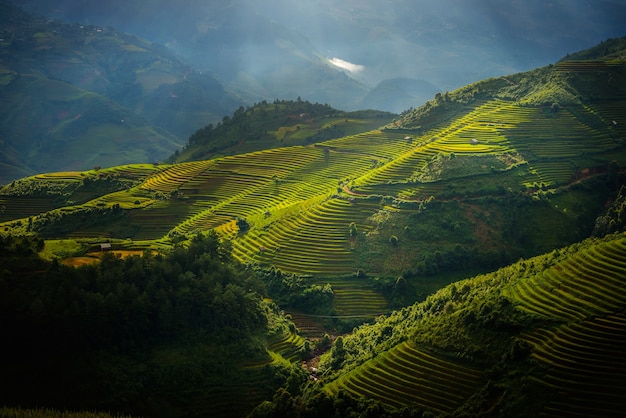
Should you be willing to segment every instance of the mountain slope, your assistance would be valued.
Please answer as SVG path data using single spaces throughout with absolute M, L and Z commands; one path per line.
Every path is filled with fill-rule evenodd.
M 343 136 L 365 132 L 390 122 L 395 115 L 390 113 L 370 110 L 364 111 L 346 112 L 334 109 L 328 105 L 314 104 L 299 98 L 295 101 L 286 101 L 276 100 L 272 103 L 262 102 L 246 108 L 242 106 L 235 111 L 232 117 L 225 116 L 215 127 L 211 124 L 194 132 L 181 152 L 172 156 L 171 161 L 184 162 L 213 158 L 217 156 L 238 154 L 296 145 L 308 145 Z
M 0 109 L 0 131 L 3 169 L 0 173 L 0 183 L 5 183 L 27 173 L 61 170 L 85 170 L 97 165 L 112 165 L 130 162 L 156 162 L 172 153 L 197 127 L 220 118 L 241 103 L 210 76 L 194 71 L 166 49 L 109 28 L 66 24 L 29 15 L 4 0 L 1 6 L 0 89 L 3 99 Z
M 81 173 L 53 173 L 17 181 L 1 190 L 3 226 L 8 233 L 35 232 L 47 238 L 76 237 L 98 237 L 114 239 L 123 247 L 137 246 L 127 238 L 154 244 L 180 240 L 196 232 L 214 229 L 232 242 L 235 257 L 241 261 L 296 274 L 311 275 L 310 283 L 322 285 L 335 275 L 338 289 L 384 294 L 390 304 L 402 305 L 417 300 L 455 278 L 450 272 L 485 271 L 589 237 L 595 220 L 623 182 L 622 168 L 626 163 L 624 108 L 624 60 L 612 58 L 604 61 L 563 61 L 556 65 L 503 78 L 486 80 L 436 98 L 384 128 L 312 144 L 286 147 L 172 165 L 126 166 Z M 359 312 L 368 317 L 381 313 L 380 298 L 373 298 L 370 305 Z M 354 313 L 352 304 L 345 298 L 336 311 Z M 24 199 L 35 199 L 42 205 L 24 205 Z M 86 194 L 93 183 L 103 186 Z M 293 132 L 293 124 L 277 130 Z M 617 88 L 606 88 L 609 79 Z
M 350 408 L 362 413 L 378 408 L 380 416 L 398 417 L 410 414 L 460 416 L 621 416 L 626 405 L 623 396 L 626 367 L 622 354 L 626 347 L 624 310 L 626 299 L 623 283 L 626 272 L 626 237 L 621 233 L 601 239 L 589 240 L 508 266 L 492 273 L 457 282 L 439 291 L 423 302 L 379 318 L 375 324 L 363 326 L 336 340 L 332 348 L 323 358 L 316 373 L 317 385 L 308 386 L 302 395 L 282 399 L 282 405 L 293 405 L 293 410 L 308 411 L 303 417 L 316 416 L 317 409 L 324 405 L 328 416 L 342 416 Z M 281 406 L 275 404 L 257 408 L 253 417 L 272 416 Z
M 126 2 L 110 1 L 99 5 L 86 5 L 69 2 L 57 2 L 51 9 L 49 3 L 25 5 L 46 15 L 61 14 L 66 20 L 84 22 L 96 22 L 103 26 L 111 25 L 172 47 L 196 67 L 215 74 L 249 104 L 263 100 L 290 99 L 300 96 L 313 102 L 332 103 L 334 107 L 354 110 L 358 101 L 367 91 L 366 87 L 331 64 L 326 56 L 290 24 L 280 23 L 257 12 L 258 5 L 240 1 L 218 4 L 214 2 L 190 1 L 182 7 L 159 1 L 144 2 L 129 7 Z
M 158 161 L 178 146 L 177 139 L 173 135 L 152 126 L 145 120 L 103 96 L 83 90 L 66 83 L 33 75 L 14 75 L 2 90 L 6 99 L 0 107 L 0 112 L 3 116 L 2 133 L 6 155 L 15 155 L 18 164 L 28 167 L 29 172 L 68 170 L 83 170 L 100 165 L 112 165 L 142 161 Z M 12 179 L 4 172 L 0 181 L 5 182 Z

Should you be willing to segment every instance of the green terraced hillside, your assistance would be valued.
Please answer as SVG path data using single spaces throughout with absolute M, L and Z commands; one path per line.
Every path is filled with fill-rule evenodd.
M 330 394 L 335 396 L 341 391 L 346 391 L 358 397 L 373 398 L 388 406 L 398 408 L 416 404 L 439 413 L 452 412 L 462 404 L 474 391 L 477 385 L 484 380 L 483 374 L 477 369 L 473 369 L 452 361 L 428 354 L 405 342 L 378 356 L 355 371 L 339 378 L 325 387 Z
M 623 379 L 626 373 L 626 363 L 622 357 L 626 347 L 626 327 L 624 286 L 626 278 L 626 242 L 624 238 L 590 247 L 576 253 L 565 261 L 545 270 L 541 274 L 514 286 L 507 292 L 513 300 L 519 304 L 519 308 L 550 319 L 562 319 L 565 324 L 526 333 L 521 337 L 532 345 L 532 357 L 548 368 L 546 374 L 538 380 L 541 384 L 554 390 L 556 394 L 546 406 L 546 416 L 588 416 L 592 415 L 617 416 L 622 412 L 625 405 L 623 397 L 624 389 Z
M 357 399 L 377 400 L 389 411 L 409 410 L 454 416 L 476 416 L 479 412 L 491 416 L 621 416 L 626 406 L 624 397 L 626 369 L 623 353 L 626 348 L 626 286 L 626 237 L 621 232 L 601 240 L 591 240 L 541 256 L 522 261 L 493 273 L 459 282 L 445 288 L 421 303 L 379 319 L 376 324 L 363 326 L 342 340 L 341 349 L 334 347 L 320 362 L 321 380 L 317 388 L 333 398 L 351 396 Z
M 429 293 L 425 277 L 444 275 L 439 284 L 451 281 L 445 274 L 470 268 L 483 271 L 583 239 L 590 234 L 593 222 L 618 189 L 626 162 L 626 121 L 621 110 L 626 108 L 626 68 L 623 57 L 605 60 L 570 61 L 525 73 L 480 82 L 436 98 L 384 127 L 308 145 L 294 145 L 175 164 L 131 165 L 82 172 L 44 174 L 15 181 L 0 189 L 0 229 L 7 233 L 35 233 L 50 240 L 63 238 L 103 240 L 125 249 L 167 246 L 199 232 L 214 229 L 232 242 L 235 257 L 243 262 L 309 277 L 322 284 L 330 277 L 355 277 L 349 290 L 369 289 L 362 306 L 354 310 L 349 299 L 337 288 L 336 313 L 375 316 L 386 308 L 380 289 L 372 289 L 369 279 L 380 277 L 407 279 L 406 303 Z M 614 89 L 594 88 L 610 79 Z M 184 155 L 193 154 L 194 146 L 190 143 Z M 234 120 L 252 111 L 243 109 Z

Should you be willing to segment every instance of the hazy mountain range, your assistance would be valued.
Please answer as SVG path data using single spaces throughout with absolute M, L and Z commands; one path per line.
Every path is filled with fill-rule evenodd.
M 515 1 L 505 2 L 448 0 L 434 4 L 424 1 L 302 1 L 294 3 L 283 0 L 256 2 L 241 0 L 226 2 L 191 0 L 181 4 L 160 0 L 124 1 L 32 0 L 16 1 L 2 0 L 0 23 L 0 170 L 0 184 L 23 176 L 52 171 L 77 170 L 135 162 L 162 161 L 182 146 L 193 132 L 232 113 L 237 107 L 267 100 L 300 98 L 313 102 L 326 103 L 340 110 L 375 109 L 398 112 L 417 107 L 433 96 L 488 77 L 514 73 L 544 65 L 610 37 L 623 36 L 626 6 L 620 1 Z
M 484 78 L 527 70 L 553 62 L 569 53 L 590 47 L 609 37 L 623 36 L 623 23 L 626 19 L 626 4 L 616 0 L 584 1 L 479 1 L 444 0 L 436 2 L 409 0 L 342 1 L 312 0 L 293 2 L 285 0 L 240 0 L 225 2 L 201 0 L 189 0 L 183 4 L 160 0 L 135 1 L 25 0 L 19 3 L 30 10 L 67 21 L 114 27 L 166 45 L 186 58 L 196 67 L 210 71 L 249 100 L 302 97 L 312 101 L 327 102 L 332 106 L 345 110 L 368 107 L 397 112 L 419 105 L 433 96 L 433 90 L 451 90 Z M 414 86 L 416 80 L 426 81 L 420 89 L 409 88 L 407 94 L 393 102 L 368 93 L 383 81 L 385 85 Z

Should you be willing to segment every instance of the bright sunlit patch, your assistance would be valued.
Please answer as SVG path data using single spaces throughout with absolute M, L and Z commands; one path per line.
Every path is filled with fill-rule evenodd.
M 337 67 L 348 71 L 353 73 L 357 73 L 365 69 L 365 66 L 351 63 L 347 61 L 343 60 L 339 58 L 334 57 L 329 60 L 331 64 L 332 64 Z

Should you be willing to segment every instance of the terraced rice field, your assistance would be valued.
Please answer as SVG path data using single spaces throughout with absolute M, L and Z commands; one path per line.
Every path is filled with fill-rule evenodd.
M 533 357 L 547 367 L 546 377 L 541 381 L 556 393 L 555 398 L 549 402 L 544 411 L 543 416 L 558 417 L 621 416 L 626 406 L 624 377 L 626 373 L 626 317 L 622 314 L 612 314 L 604 316 L 593 317 L 580 322 L 575 322 L 552 329 L 526 335 L 525 339 L 533 345 Z
M 545 184 L 555 185 L 562 184 L 566 184 L 573 178 L 577 168 L 569 161 L 539 161 L 534 163 L 533 167 L 538 174 L 538 181 Z
M 278 337 L 268 345 L 268 350 L 278 354 L 289 362 L 296 362 L 301 360 L 301 350 L 305 342 L 304 338 L 297 334 L 293 333 L 289 333 Z
M 293 311 L 289 311 L 288 314 L 291 315 L 293 321 L 296 325 L 301 336 L 308 339 L 317 339 L 322 338 L 327 331 L 323 326 L 321 318 L 315 316 Z
M 317 145 L 318 147 L 325 148 L 338 152 L 361 154 L 369 155 L 372 159 L 383 160 L 388 160 L 396 158 L 398 154 L 409 150 L 414 147 L 413 138 L 407 140 L 405 134 L 394 133 L 385 131 L 377 130 L 328 141 Z
M 626 383 L 624 379 L 626 372 L 626 318 L 624 311 L 626 300 L 626 239 L 622 238 L 593 246 L 546 270 L 542 274 L 517 284 L 506 293 L 519 304 L 519 308 L 540 316 L 565 321 L 560 325 L 525 334 L 521 337 L 533 346 L 532 356 L 545 367 L 545 375 L 536 379 L 551 389 L 554 394 L 544 412 L 544 416 L 621 416 L 626 408 Z
M 346 391 L 357 397 L 375 399 L 388 406 L 398 408 L 406 406 L 418 406 L 442 413 L 451 412 L 463 403 L 474 391 L 484 378 L 481 372 L 466 366 L 425 352 L 407 342 L 403 343 L 367 362 L 350 372 L 325 386 L 325 390 L 334 396 L 340 391 Z
M 626 306 L 626 240 L 622 239 L 605 244 L 598 245 L 588 250 L 582 251 L 571 257 L 566 261 L 549 268 L 539 275 L 519 283 L 508 290 L 508 296 L 519 303 L 519 308 L 537 315 L 566 320 L 582 320 L 589 317 L 615 311 Z
M 535 114 L 531 122 L 521 123 L 509 136 L 511 142 L 520 152 L 529 154 L 539 159 L 555 159 L 579 157 L 584 154 L 602 152 L 616 146 L 615 141 L 607 134 L 593 129 L 581 122 L 568 109 L 562 109 L 551 117 L 539 116 L 539 109 L 534 109 Z
M 344 274 L 356 271 L 350 250 L 349 223 L 364 220 L 364 214 L 373 213 L 379 205 L 373 202 L 358 200 L 353 202 L 335 198 L 326 200 L 290 218 L 281 218 L 280 222 L 269 224 L 262 234 L 248 234 L 235 241 L 235 255 L 242 257 L 251 252 L 256 252 L 255 260 L 262 263 L 271 264 L 287 272 L 303 272 L 313 274 Z M 371 226 L 358 223 L 357 228 L 361 231 L 366 231 Z
M 100 197 L 97 204 L 120 204 L 138 230 L 132 238 L 158 240 L 173 233 L 188 234 L 214 229 L 233 241 L 235 257 L 243 261 L 275 266 L 287 272 L 320 275 L 350 274 L 359 268 L 352 253 L 352 245 L 347 226 L 354 221 L 360 233 L 369 231 L 368 218 L 379 210 L 380 195 L 402 200 L 425 200 L 450 190 L 448 181 L 421 175 L 432 167 L 433 158 L 512 154 L 520 153 L 528 162 L 515 178 L 522 187 L 534 188 L 538 182 L 548 185 L 562 185 L 567 183 L 598 154 L 606 159 L 622 131 L 620 105 L 615 102 L 594 104 L 587 109 L 593 114 L 585 122 L 609 126 L 610 130 L 596 130 L 577 117 L 583 110 L 563 108 L 554 114 L 546 115 L 545 110 L 508 101 L 494 99 L 477 103 L 465 114 L 419 135 L 377 130 L 332 140 L 310 146 L 298 146 L 259 151 L 211 160 L 168 165 L 129 165 L 101 170 L 102 174 L 111 174 L 144 181 L 139 187 Z M 29 200 L 29 205 L 22 205 L 12 197 L 5 200 L 0 219 L 24 218 L 49 210 L 44 201 Z M 85 173 L 54 173 L 41 176 L 48 181 L 76 182 L 81 180 Z M 239 233 L 235 220 L 243 218 L 252 226 L 247 233 Z M 21 207 L 29 207 L 29 211 L 15 212 Z
M 378 209 L 376 204 L 366 200 L 330 198 L 338 191 L 339 184 L 346 179 L 364 174 L 382 159 L 391 159 L 411 146 L 401 134 L 374 131 L 333 141 L 318 146 L 294 147 L 255 152 L 212 160 L 169 165 L 130 165 L 105 170 L 118 175 L 145 179 L 139 188 L 115 193 L 99 198 L 99 202 L 107 204 L 120 203 L 124 209 L 129 209 L 129 222 L 140 227 L 132 238 L 154 240 L 165 237 L 173 231 L 183 234 L 193 233 L 214 228 L 234 240 L 234 255 L 242 260 L 273 264 L 286 271 L 302 273 L 351 273 L 354 268 L 350 252 L 348 225 L 352 222 L 361 222 Z M 249 234 L 239 234 L 235 224 L 236 218 L 245 218 L 253 227 Z M 81 174 L 64 173 L 78 181 Z M 366 232 L 368 225 L 359 223 L 359 229 Z
M 354 191 L 366 193 L 374 186 L 407 181 L 419 174 L 435 156 L 455 154 L 455 156 L 486 154 L 494 154 L 511 151 L 511 146 L 506 136 L 505 131 L 515 126 L 521 121 L 526 120 L 523 113 L 516 114 L 515 111 L 522 108 L 514 104 L 498 100 L 491 100 L 478 105 L 474 110 L 443 127 L 430 130 L 416 139 L 414 146 L 397 157 L 392 161 L 372 171 L 355 182 Z M 519 117 L 511 121 L 512 113 Z
M 379 293 L 371 289 L 355 286 L 347 286 L 339 286 L 333 287 L 334 297 L 334 306 L 338 316 L 346 318 L 371 318 L 388 312 L 387 300 Z
M 371 318 L 379 315 L 388 313 L 389 310 L 387 301 L 382 295 L 359 279 L 354 277 L 349 277 L 345 278 L 332 278 L 316 280 L 317 284 L 330 284 L 333 290 L 334 296 L 333 304 L 337 315 L 344 318 Z
M 41 214 L 56 208 L 55 199 L 53 198 L 12 197 L 8 198 L 4 198 L 0 197 L 0 222 L 8 221 L 16 219 L 20 219 Z
M 453 154 L 457 156 L 501 153 L 515 151 L 524 155 L 539 176 L 538 180 L 549 185 L 565 184 L 573 178 L 577 169 L 575 159 L 585 161 L 589 156 L 605 153 L 619 145 L 606 129 L 598 130 L 578 119 L 573 112 L 565 108 L 552 115 L 546 115 L 542 109 L 521 106 L 515 103 L 498 100 L 492 100 L 477 106 L 474 110 L 443 127 L 432 129 L 416 139 L 414 147 L 404 152 L 392 161 L 373 170 L 355 181 L 353 190 L 358 193 L 374 193 L 395 183 L 404 183 L 418 177 L 433 157 Z M 597 105 L 597 112 L 605 121 L 604 126 L 616 129 L 621 126 L 616 120 L 623 118 L 623 105 Z M 398 194 L 415 194 L 408 191 L 403 191 Z M 527 181 L 520 181 L 524 186 Z
M 153 174 L 164 169 L 164 166 L 152 164 L 129 164 L 127 165 L 117 166 L 105 169 L 101 171 L 106 174 L 110 173 L 116 175 L 126 178 L 138 179 L 139 180 L 144 179 Z
M 191 179 L 200 175 L 211 167 L 215 163 L 211 160 L 184 163 L 168 166 L 147 178 L 144 182 L 141 187 L 148 190 L 157 190 L 163 192 L 170 192 L 178 189 Z
M 524 333 L 520 337 L 532 346 L 531 356 L 544 368 L 530 378 L 549 389 L 552 394 L 541 415 L 558 417 L 621 416 L 626 406 L 626 382 L 623 378 L 626 374 L 626 316 L 623 311 L 626 305 L 626 238 L 621 238 L 586 247 L 540 274 L 515 283 L 504 292 L 521 309 L 547 319 L 561 321 L 554 326 Z M 462 364 L 424 351 L 408 342 L 404 342 L 326 385 L 324 389 L 334 396 L 340 391 L 346 391 L 357 397 L 375 399 L 391 407 L 418 406 L 443 414 L 451 412 L 464 403 L 487 378 L 481 372 Z
M 556 66 L 557 71 L 562 72 L 602 72 L 611 71 L 615 69 L 615 67 L 623 67 L 624 65 L 623 61 L 608 61 L 604 60 L 598 61 L 578 61 L 574 60 L 572 61 L 565 61 L 557 63 Z
M 35 175 L 34 178 L 43 180 L 60 181 L 67 181 L 74 182 L 81 181 L 83 177 L 81 172 L 54 172 L 52 173 L 47 173 Z
M 610 101 L 595 103 L 588 106 L 591 110 L 602 118 L 608 126 L 611 126 L 615 129 L 624 129 L 624 100 L 614 100 Z M 614 125 L 613 121 L 617 122 Z
M 140 210 L 131 210 L 128 216 L 131 224 L 140 225 L 140 230 L 132 237 L 136 240 L 156 240 L 162 238 L 169 232 L 171 225 L 183 221 L 188 215 L 187 209 L 183 204 L 176 207 L 168 205 L 164 202 L 156 202 L 147 208 Z

